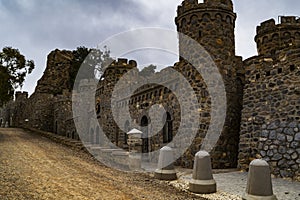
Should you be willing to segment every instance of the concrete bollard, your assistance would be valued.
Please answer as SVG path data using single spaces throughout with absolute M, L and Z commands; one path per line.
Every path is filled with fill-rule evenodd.
M 216 183 L 214 179 L 213 178 L 211 164 L 211 158 L 208 152 L 204 151 L 199 151 L 195 156 L 194 164 L 193 173 L 192 179 L 189 184 L 189 190 L 192 192 L 200 194 L 206 194 L 215 193 L 216 191 Z
M 247 184 L 246 193 L 243 197 L 244 200 L 277 200 L 276 196 L 273 194 L 272 183 L 271 177 L 270 168 L 267 162 L 263 160 L 259 159 L 258 159 L 251 161 L 249 168 L 248 179 Z
M 155 171 L 155 175 L 154 173 L 155 178 L 162 180 L 176 180 L 177 178 L 176 172 L 174 168 L 173 161 L 174 163 L 174 152 L 172 149 L 172 148 L 166 146 L 162 148 L 161 147 L 160 152 L 159 159 L 157 168 Z
M 140 153 L 129 153 L 129 169 L 133 171 L 140 171 L 141 169 L 141 165 L 142 161 L 140 160 L 142 160 L 141 155 Z

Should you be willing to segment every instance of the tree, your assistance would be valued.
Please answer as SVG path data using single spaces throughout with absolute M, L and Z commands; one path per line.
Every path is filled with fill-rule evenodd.
M 143 68 L 140 72 L 139 74 L 144 77 L 148 77 L 154 74 L 155 73 L 155 69 L 157 68 L 156 66 L 151 64 L 151 65 L 148 66 Z
M 70 88 L 77 88 L 77 85 L 74 85 L 76 77 L 79 80 L 85 79 L 89 79 L 94 78 L 99 79 L 103 73 L 105 67 L 113 61 L 113 60 L 110 56 L 110 52 L 106 46 L 104 48 L 104 52 L 99 49 L 89 49 L 83 46 L 79 47 L 77 47 L 77 49 L 73 51 L 74 58 L 71 65 L 72 65 L 70 73 Z M 78 74 L 79 70 L 82 65 L 83 64 L 85 65 L 84 70 L 80 70 L 80 74 Z
M 25 77 L 33 71 L 35 65 L 33 60 L 26 60 L 24 55 L 22 55 L 18 49 L 15 49 L 11 47 L 4 47 L 0 53 L 0 106 L 2 106 L 6 103 L 13 98 L 14 92 L 18 87 L 22 88 L 23 85 L 25 80 Z

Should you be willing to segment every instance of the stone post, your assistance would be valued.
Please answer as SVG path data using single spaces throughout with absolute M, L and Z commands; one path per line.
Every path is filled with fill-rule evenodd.
M 133 129 L 127 133 L 128 137 L 128 143 L 127 141 L 129 148 L 129 168 L 132 170 L 140 170 L 141 168 L 141 163 L 142 145 L 142 132 L 136 129 Z
M 259 200 L 277 200 L 276 196 L 273 193 L 271 177 L 270 168 L 267 162 L 263 160 L 259 159 L 258 159 L 251 161 L 249 168 L 248 179 L 247 184 L 246 193 L 243 197 L 244 200 L 254 200 L 252 199 Z
M 216 183 L 214 179 L 213 178 L 211 164 L 211 158 L 208 152 L 204 151 L 199 151 L 195 156 L 194 164 L 193 173 L 192 179 L 189 184 L 189 190 L 192 192 L 200 194 L 204 194 L 215 193 L 216 191 Z
M 161 147 L 160 152 L 158 164 L 158 168 L 155 171 L 155 178 L 162 180 L 176 180 L 177 178 L 176 172 L 174 168 L 173 161 L 174 163 L 174 153 L 173 149 L 167 146 L 166 146 L 162 148 Z

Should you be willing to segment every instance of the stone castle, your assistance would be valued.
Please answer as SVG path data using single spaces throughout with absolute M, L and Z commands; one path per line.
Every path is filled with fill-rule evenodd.
M 212 57 L 222 76 L 225 86 L 227 102 L 226 119 L 219 141 L 212 151 L 212 164 L 214 168 L 238 168 L 247 170 L 251 161 L 257 158 L 262 158 L 271 164 L 273 174 L 283 177 L 299 178 L 300 160 L 300 58 L 300 19 L 293 16 L 282 16 L 278 24 L 272 19 L 261 23 L 257 28 L 257 34 L 255 38 L 257 45 L 258 55 L 244 60 L 235 54 L 235 38 L 234 34 L 236 15 L 233 10 L 233 4 L 231 0 L 204 0 L 203 4 L 195 0 L 184 0 L 177 10 L 177 16 L 175 20 L 178 31 L 199 42 Z M 166 79 L 163 70 L 156 75 L 162 84 L 147 84 L 135 91 L 134 95 L 123 99 L 115 104 L 111 105 L 111 98 L 114 87 L 121 77 L 129 71 L 136 79 L 140 78 L 136 62 L 125 59 L 116 59 L 105 71 L 96 89 L 96 111 L 98 120 L 91 120 L 89 125 L 84 125 L 87 135 L 83 140 L 95 144 L 100 144 L 102 139 L 99 130 L 99 124 L 111 142 L 124 149 L 128 148 L 126 131 L 132 130 L 134 122 L 143 127 L 150 125 L 142 130 L 146 137 L 153 129 L 149 115 L 149 109 L 154 105 L 162 105 L 167 112 L 165 116 L 166 120 L 164 127 L 158 134 L 143 140 L 142 152 L 145 153 L 157 150 L 168 144 L 174 138 L 179 127 L 181 118 L 180 105 L 172 90 L 181 86 L 176 77 Z M 70 51 L 55 50 L 48 55 L 47 67 L 42 78 L 38 82 L 35 92 L 29 98 L 26 92 L 17 92 L 14 101 L 7 104 L 0 112 L 0 121 L 2 126 L 29 127 L 51 132 L 75 139 L 79 139 L 74 123 L 80 121 L 82 116 L 73 116 L 72 109 L 72 97 L 68 83 L 70 77 L 69 70 L 71 66 L 72 55 Z M 195 153 L 200 150 L 204 138 L 208 129 L 211 117 L 211 98 L 206 85 L 200 74 L 188 63 L 180 57 L 178 62 L 174 64 L 171 68 L 179 72 L 190 81 L 198 99 L 200 122 L 197 135 L 189 149 L 175 163 L 184 167 L 192 167 Z M 112 106 L 119 109 L 118 120 L 124 121 L 124 127 L 118 127 L 112 114 Z M 80 85 L 80 90 L 93 90 L 93 80 L 83 80 Z M 122 114 L 124 107 L 129 107 L 132 119 L 122 119 Z M 179 52 L 185 52 L 190 50 L 179 40 Z M 90 105 L 87 109 L 87 116 L 95 110 L 94 106 Z M 135 82 L 132 78 L 126 87 L 130 87 Z M 182 137 L 182 144 L 186 141 Z M 122 87 L 119 92 L 122 93 Z

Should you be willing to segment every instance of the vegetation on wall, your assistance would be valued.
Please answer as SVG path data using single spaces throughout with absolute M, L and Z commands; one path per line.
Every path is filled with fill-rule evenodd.
M 73 54 L 74 58 L 71 64 L 72 65 L 70 71 L 70 88 L 77 88 L 77 85 L 74 85 L 77 77 L 79 80 L 84 79 L 89 79 L 94 78 L 99 79 L 103 72 L 106 65 L 111 63 L 113 60 L 110 55 L 110 52 L 106 46 L 105 46 L 103 52 L 99 49 L 89 49 L 83 46 L 81 46 L 72 52 Z M 80 68 L 83 64 L 84 66 L 84 70 L 80 70 L 80 73 L 78 73 Z

